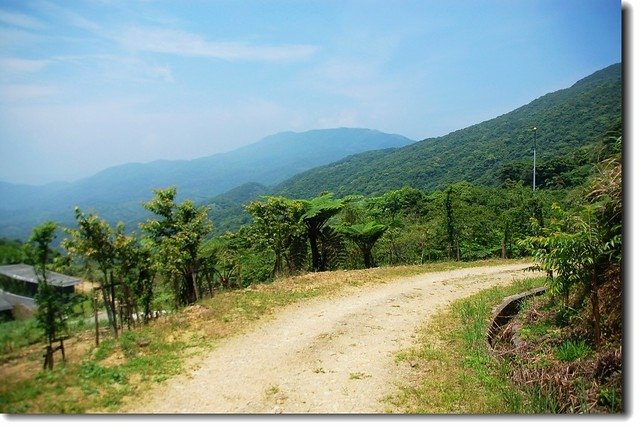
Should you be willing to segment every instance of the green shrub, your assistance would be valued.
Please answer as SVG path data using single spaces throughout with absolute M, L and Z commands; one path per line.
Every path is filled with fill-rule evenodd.
M 622 407 L 622 397 L 617 389 L 613 388 L 603 387 L 598 390 L 598 395 L 599 403 L 604 406 L 610 407 L 613 411 L 621 411 Z
M 582 358 L 591 352 L 591 349 L 583 339 L 578 341 L 567 341 L 563 342 L 560 346 L 556 348 L 554 352 L 557 359 L 561 361 L 571 362 L 576 360 Z

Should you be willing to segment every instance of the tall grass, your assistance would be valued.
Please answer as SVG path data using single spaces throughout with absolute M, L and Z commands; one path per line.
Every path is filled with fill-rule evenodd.
M 556 347 L 554 352 L 557 359 L 561 361 L 571 362 L 584 357 L 592 351 L 588 344 L 584 340 L 580 340 L 574 341 L 570 340 L 562 343 L 560 346 Z
M 43 340 L 43 332 L 37 325 L 36 321 L 32 319 L 28 320 L 18 320 L 14 321 L 0 322 L 0 356 L 4 357 L 9 355 L 22 347 L 39 342 Z

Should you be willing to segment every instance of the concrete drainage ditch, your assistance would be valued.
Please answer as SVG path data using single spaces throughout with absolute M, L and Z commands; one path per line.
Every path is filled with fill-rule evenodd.
M 540 287 L 532 290 L 507 297 L 493 312 L 490 324 L 487 330 L 487 343 L 490 353 L 493 353 L 496 339 L 500 334 L 501 332 L 518 313 L 520 311 L 522 303 L 525 299 L 543 294 L 547 289 L 544 287 Z

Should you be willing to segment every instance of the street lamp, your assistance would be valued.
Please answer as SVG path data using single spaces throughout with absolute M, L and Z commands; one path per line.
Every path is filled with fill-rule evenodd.
M 537 127 L 533 127 L 534 137 L 533 159 L 533 191 L 535 191 L 536 187 L 536 148 L 537 142 L 536 144 Z

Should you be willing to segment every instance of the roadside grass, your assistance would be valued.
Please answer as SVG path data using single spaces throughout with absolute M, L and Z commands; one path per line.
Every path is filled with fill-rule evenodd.
M 0 360 L 10 357 L 17 349 L 39 342 L 42 338 L 42 331 L 38 328 L 35 320 L 23 320 L 9 321 L 0 323 Z
M 123 332 L 117 341 L 110 336 L 108 328 L 103 327 L 100 346 L 95 347 L 93 332 L 88 330 L 76 333 L 65 346 L 67 350 L 67 363 L 62 363 L 57 354 L 54 371 L 42 371 L 42 344 L 28 344 L 15 348 L 0 360 L 5 375 L 0 386 L 0 413 L 76 413 L 121 412 L 144 396 L 153 386 L 179 374 L 187 374 L 198 365 L 199 360 L 223 338 L 239 333 L 285 306 L 314 297 L 333 297 L 354 287 L 377 285 L 397 279 L 429 272 L 443 271 L 468 267 L 484 266 L 522 262 L 522 260 L 506 261 L 496 259 L 476 262 L 446 262 L 421 265 L 315 273 L 279 279 L 272 283 L 253 285 L 246 289 L 222 291 L 212 297 L 134 329 Z
M 524 407 L 524 394 L 510 385 L 505 366 L 492 357 L 487 346 L 486 332 L 493 308 L 501 303 L 505 297 L 544 285 L 544 279 L 529 279 L 515 282 L 508 286 L 490 288 L 470 297 L 457 301 L 434 316 L 417 334 L 418 344 L 397 354 L 396 361 L 409 363 L 413 367 L 407 379 L 397 392 L 385 398 L 394 413 L 433 414 L 522 414 Z

